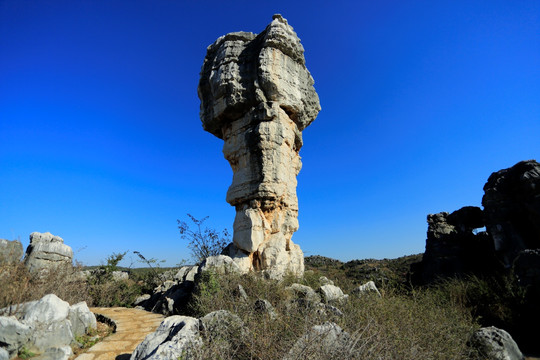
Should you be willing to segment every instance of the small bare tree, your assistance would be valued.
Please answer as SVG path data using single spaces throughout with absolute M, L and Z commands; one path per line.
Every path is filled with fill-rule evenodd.
M 219 255 L 225 246 L 226 246 L 231 242 L 229 232 L 225 228 L 221 233 L 215 230 L 207 227 L 203 227 L 203 223 L 209 218 L 207 216 L 200 220 L 197 219 L 188 213 L 187 215 L 193 223 L 195 229 L 191 229 L 191 225 L 181 220 L 177 220 L 181 238 L 188 241 L 188 247 L 191 251 L 192 258 L 198 265 L 205 259 L 210 256 Z

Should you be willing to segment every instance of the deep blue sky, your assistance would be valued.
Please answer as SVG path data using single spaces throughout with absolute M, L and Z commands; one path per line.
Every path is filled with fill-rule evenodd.
M 52 1 L 0 0 L 0 238 L 21 239 L 26 247 L 31 231 L 48 232 L 61 236 L 84 264 L 97 264 L 113 252 L 139 250 L 148 258 L 165 259 L 170 266 L 190 256 L 177 231 L 176 219 L 186 219 L 186 212 L 200 218 L 209 215 L 209 226 L 231 229 L 235 211 L 224 199 L 233 174 L 221 151 L 223 142 L 201 129 L 196 88 L 207 46 L 226 33 L 239 30 L 261 32 L 275 13 L 281 13 L 297 31 L 305 48 L 306 63 L 313 76 L 322 107 L 319 117 L 304 131 L 303 168 L 298 178 L 300 230 L 293 237 L 307 255 L 319 254 L 343 260 L 392 257 L 424 252 L 428 213 L 456 210 L 465 205 L 480 206 L 484 183 L 492 172 L 511 166 L 520 160 L 540 158 L 540 1 L 270 1 Z

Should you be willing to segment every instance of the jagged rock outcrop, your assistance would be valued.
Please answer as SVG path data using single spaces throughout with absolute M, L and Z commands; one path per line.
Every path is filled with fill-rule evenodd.
M 426 248 L 422 262 L 422 282 L 428 283 L 441 277 L 457 276 L 469 273 L 484 274 L 497 272 L 499 266 L 493 248 L 490 236 L 485 232 L 474 233 L 473 230 L 484 227 L 483 211 L 477 207 L 467 206 L 452 213 L 444 212 L 427 215 L 428 226 Z
M 72 265 L 73 253 L 72 248 L 65 244 L 63 239 L 48 232 L 44 233 L 34 232 L 30 234 L 30 243 L 26 250 L 26 255 L 24 259 L 24 262 L 29 271 L 34 272 L 61 266 Z
M 507 267 L 511 267 L 514 260 L 521 251 L 527 249 L 540 249 L 540 164 L 534 160 L 520 162 L 510 168 L 492 173 L 484 187 L 485 194 L 482 199 L 486 221 L 486 227 L 493 240 L 496 252 Z
M 274 15 L 273 20 L 262 33 L 235 32 L 222 36 L 208 47 L 201 73 L 198 92 L 201 103 L 201 117 L 203 128 L 224 141 L 223 152 L 233 171 L 233 181 L 227 193 L 226 201 L 236 208 L 234 227 L 233 244 L 227 248 L 226 255 L 231 256 L 243 272 L 254 270 L 264 270 L 271 278 L 279 278 L 289 271 L 300 276 L 304 271 L 303 254 L 299 246 L 292 242 L 291 237 L 298 228 L 298 202 L 296 192 L 297 176 L 301 168 L 299 152 L 302 145 L 302 131 L 315 119 L 320 109 L 319 100 L 313 86 L 314 80 L 305 66 L 304 50 L 293 28 L 279 15 Z
M 18 263 L 21 259 L 23 255 L 23 247 L 20 241 L 16 240 L 11 241 L 4 239 L 0 239 L 0 265 L 7 264 L 14 264 Z

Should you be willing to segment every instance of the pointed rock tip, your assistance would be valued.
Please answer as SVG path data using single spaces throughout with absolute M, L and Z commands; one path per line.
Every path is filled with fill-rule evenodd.
M 274 14 L 272 17 L 273 21 L 274 20 L 278 19 L 277 20 L 286 24 L 287 24 L 287 20 L 280 14 Z

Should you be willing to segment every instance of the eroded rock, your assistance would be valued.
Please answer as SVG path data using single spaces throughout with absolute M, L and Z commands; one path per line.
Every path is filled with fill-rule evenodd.
M 26 251 L 24 262 L 27 268 L 32 272 L 49 269 L 61 266 L 65 266 L 72 265 L 73 253 L 72 248 L 64 244 L 64 241 L 61 237 L 53 235 L 49 232 L 45 233 L 33 232 L 30 236 L 30 243 Z
M 304 50 L 292 27 L 279 15 L 274 15 L 272 23 L 260 34 L 241 32 L 230 33 L 219 38 L 208 49 L 202 69 L 198 90 L 201 106 L 200 116 L 205 130 L 224 140 L 223 152 L 233 171 L 233 180 L 225 199 L 237 209 L 234 225 L 233 245 L 228 247 L 226 254 L 235 260 L 242 271 L 263 270 L 272 278 L 280 278 L 288 272 L 301 276 L 304 270 L 303 254 L 299 246 L 291 242 L 292 235 L 298 228 L 298 202 L 296 192 L 297 176 L 301 168 L 299 152 L 302 145 L 302 131 L 314 120 L 320 110 L 319 100 L 314 88 L 313 78 L 305 66 Z
M 521 251 L 527 249 L 540 249 L 540 164 L 534 160 L 520 162 L 509 168 L 498 171 L 490 175 L 484 187 L 485 194 L 482 199 L 486 221 L 486 228 L 492 237 L 497 254 L 507 268 L 511 267 L 514 260 Z
M 522 360 L 524 357 L 517 345 L 510 335 L 504 330 L 493 327 L 489 327 L 485 328 L 482 328 L 475 332 L 471 338 L 471 345 L 477 349 L 482 357 L 489 360 Z
M 21 259 L 23 255 L 23 247 L 20 241 L 16 240 L 11 241 L 4 239 L 0 239 L 0 265 L 7 264 L 14 264 L 18 263 Z

